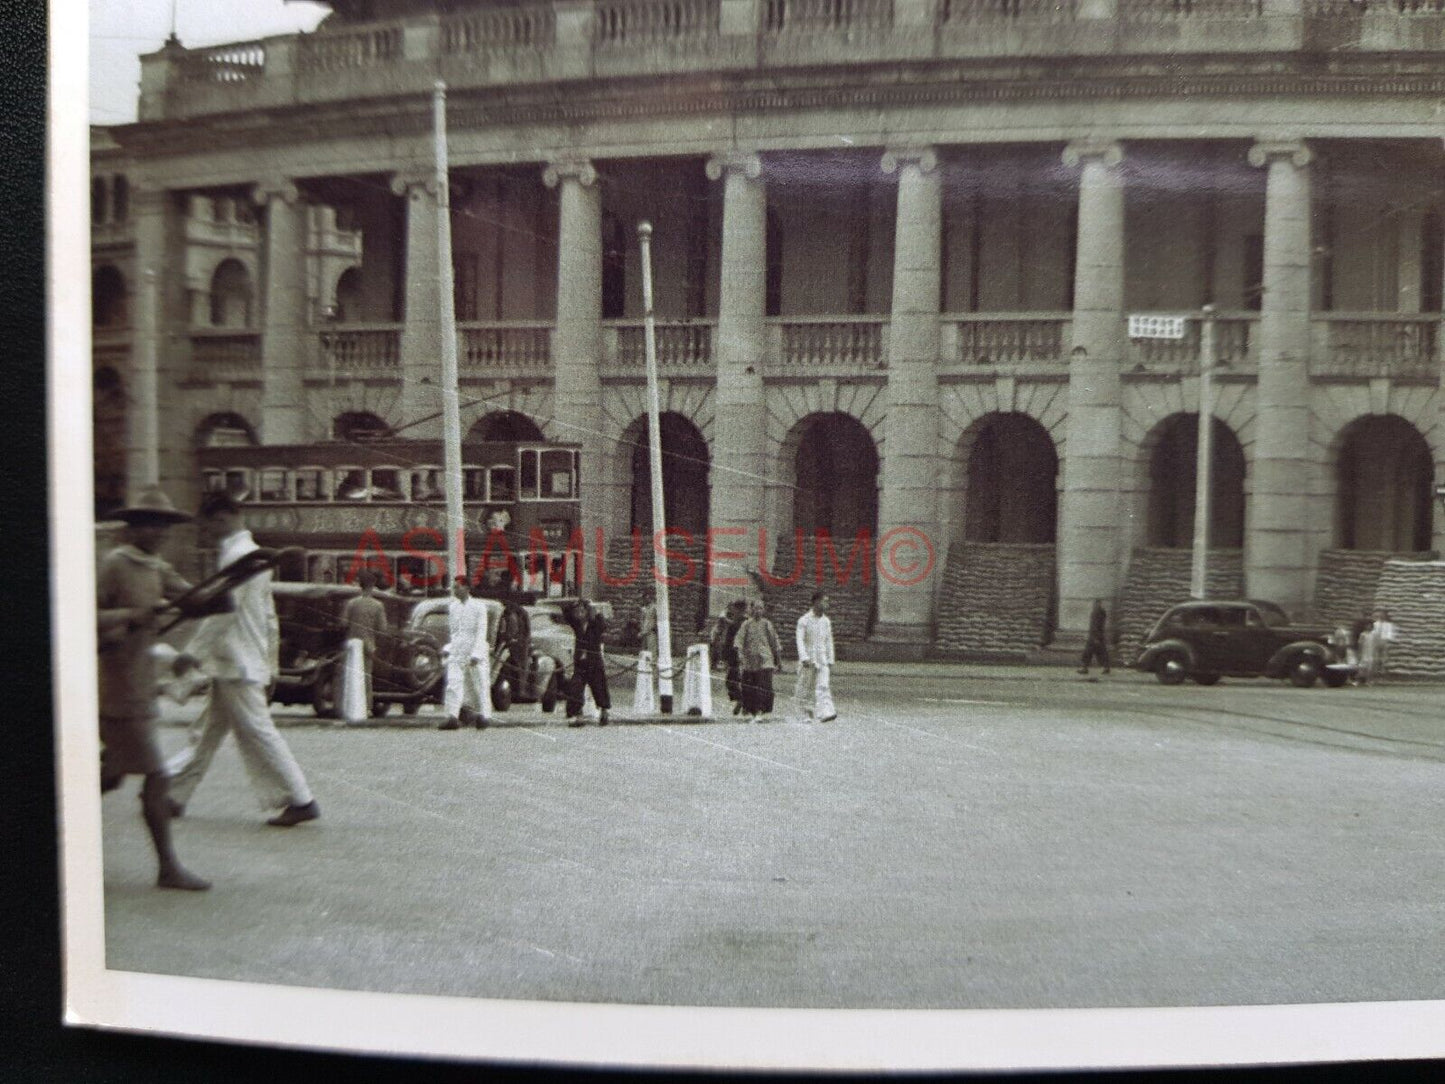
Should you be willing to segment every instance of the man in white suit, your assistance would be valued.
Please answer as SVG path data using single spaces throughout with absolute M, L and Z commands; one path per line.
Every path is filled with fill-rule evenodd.
M 232 612 L 208 617 L 187 646 L 185 655 L 213 677 L 209 697 L 189 745 L 169 761 L 171 812 L 179 817 L 227 733 L 234 733 L 245 768 L 266 809 L 285 807 L 266 823 L 279 827 L 290 827 L 319 817 L 319 809 L 302 771 L 270 715 L 266 690 L 278 668 L 279 624 L 271 591 L 272 574 L 268 570 L 230 589 Z M 198 519 L 218 545 L 217 568 L 223 569 L 259 548 L 245 526 L 239 505 L 226 493 L 210 493 L 203 499 Z
M 829 598 L 824 592 L 815 592 L 811 599 L 811 608 L 797 620 L 796 637 L 799 666 L 795 696 L 805 715 L 821 722 L 836 721 L 837 715 L 831 693 L 830 681 L 831 669 L 835 661 L 834 644 L 830 620 L 827 616 Z
M 442 730 L 457 730 L 466 721 L 472 721 L 479 730 L 488 724 L 488 706 L 487 685 L 490 679 L 487 615 L 485 603 L 471 596 L 469 582 L 465 576 L 457 576 L 454 582 L 448 609 L 449 641 L 446 650 L 446 677 L 444 702 L 447 718 L 438 728 Z

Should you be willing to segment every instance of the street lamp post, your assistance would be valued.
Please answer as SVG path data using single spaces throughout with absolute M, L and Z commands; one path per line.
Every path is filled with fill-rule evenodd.
M 1197 431 L 1195 486 L 1194 527 L 1191 573 L 1191 597 L 1198 599 L 1206 598 L 1207 560 L 1210 518 L 1212 435 L 1212 373 L 1215 363 L 1215 345 L 1214 307 L 1206 304 L 1202 310 L 1199 352 L 1200 358 L 1199 407 Z
M 658 679 L 658 704 L 662 715 L 672 714 L 673 694 L 670 608 L 667 587 L 667 548 L 658 544 L 665 536 L 665 496 L 660 429 L 660 398 L 653 300 L 651 250 L 652 224 L 643 220 L 637 227 L 640 245 L 644 315 L 644 329 L 651 502 L 652 510 L 655 568 L 654 572 L 658 651 L 656 660 Z

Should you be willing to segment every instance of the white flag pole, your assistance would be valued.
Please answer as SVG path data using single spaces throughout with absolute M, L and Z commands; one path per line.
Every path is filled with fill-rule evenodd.
M 437 81 L 434 88 L 434 127 L 438 278 L 438 310 L 441 357 L 441 385 L 444 455 L 444 485 L 449 562 L 449 581 L 467 574 L 462 491 L 461 439 L 458 379 L 457 336 L 455 320 L 448 171 L 445 82 Z
M 1191 597 L 1198 599 L 1206 598 L 1207 558 L 1210 517 L 1212 434 L 1212 375 L 1215 362 L 1215 345 L 1214 306 L 1205 304 L 1202 311 L 1200 342 L 1199 408 L 1196 450 L 1194 529 L 1191 575 Z
M 666 580 L 668 572 L 664 546 L 657 546 L 666 527 L 660 425 L 660 400 L 655 331 L 650 245 L 652 230 L 651 222 L 643 221 L 638 224 L 641 253 L 646 374 L 652 516 L 653 524 L 658 652 L 657 656 L 659 707 L 662 714 L 671 714 L 673 705 L 672 657 L 669 601 Z

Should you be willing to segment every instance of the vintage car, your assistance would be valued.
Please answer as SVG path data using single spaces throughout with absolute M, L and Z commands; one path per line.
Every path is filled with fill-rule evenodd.
M 1174 686 L 1190 679 L 1201 685 L 1214 685 L 1222 676 L 1287 678 L 1296 687 L 1307 688 L 1320 679 L 1333 688 L 1345 684 L 1349 670 L 1341 665 L 1342 650 L 1331 630 L 1291 625 L 1280 606 L 1257 600 L 1196 600 L 1175 605 L 1156 622 L 1133 665 L 1138 670 L 1154 673 L 1161 683 Z
M 549 609 L 493 599 L 481 599 L 487 611 L 487 623 L 491 660 L 491 696 L 494 709 L 503 713 L 514 703 L 539 703 L 544 712 L 551 712 L 562 695 L 566 671 L 571 668 L 573 633 L 565 624 L 555 627 Z M 450 597 L 434 597 L 415 603 L 408 620 L 408 628 L 443 646 L 443 651 L 449 639 L 447 609 Z M 443 688 L 439 684 L 433 697 L 439 699 Z
M 271 585 L 280 624 L 280 669 L 271 698 L 282 704 L 310 703 L 320 717 L 335 716 L 336 677 L 346 635 L 340 617 L 346 602 L 360 594 L 357 586 L 276 582 Z M 382 716 L 397 702 L 407 714 L 414 714 L 422 703 L 439 695 L 442 678 L 441 644 L 423 630 L 410 627 L 408 619 L 416 600 L 378 590 L 375 597 L 385 605 L 390 630 L 379 637 L 372 675 L 372 716 Z

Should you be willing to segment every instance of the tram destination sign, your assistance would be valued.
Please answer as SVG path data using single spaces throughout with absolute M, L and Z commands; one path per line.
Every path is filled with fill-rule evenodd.
M 1154 339 L 1179 340 L 1185 338 L 1186 317 L 1175 315 L 1147 315 L 1129 314 L 1128 319 L 1128 337 L 1132 339 Z

